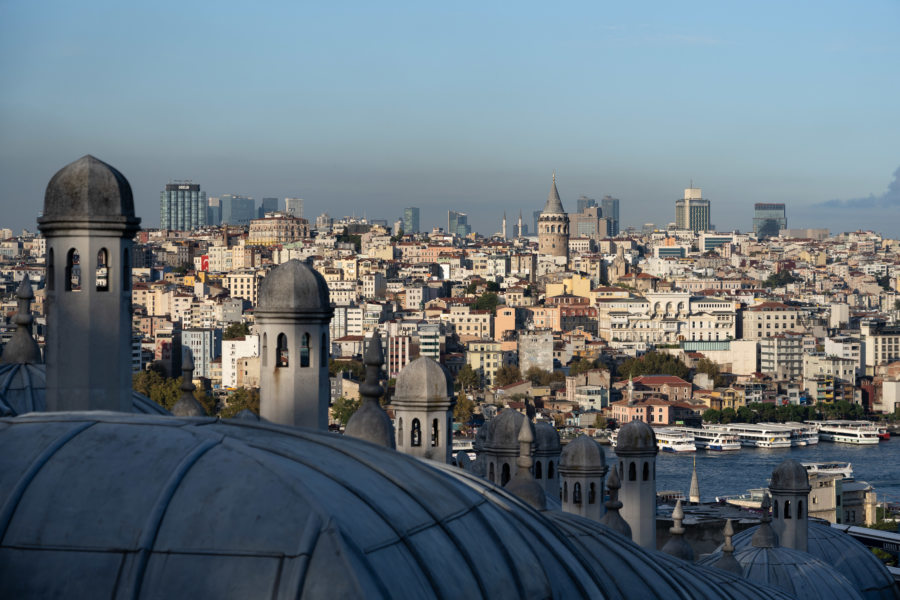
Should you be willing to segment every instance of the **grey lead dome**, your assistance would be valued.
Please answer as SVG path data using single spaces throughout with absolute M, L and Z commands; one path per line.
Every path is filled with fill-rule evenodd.
M 786 459 L 776 467 L 772 474 L 771 480 L 769 488 L 774 491 L 789 491 L 808 492 L 811 488 L 808 477 L 808 473 L 803 465 L 792 459 Z
M 428 402 L 432 400 L 447 403 L 448 391 L 452 389 L 447 371 L 440 363 L 428 357 L 420 356 L 411 362 L 401 370 L 397 377 L 395 387 L 394 402 L 402 403 L 411 400 Z
M 272 269 L 260 284 L 258 299 L 257 312 L 308 312 L 331 313 L 327 284 L 321 274 L 299 260 L 292 259 Z
M 117 169 L 90 155 L 86 155 L 64 167 L 53 176 L 46 189 L 43 215 L 39 222 L 42 228 L 57 221 L 111 221 L 132 224 L 136 227 L 140 220 L 135 217 L 132 190 L 127 180 Z
M 615 453 L 620 454 L 630 452 L 658 452 L 658 448 L 656 442 L 655 434 L 651 426 L 641 420 L 634 420 L 620 427 L 618 433 L 616 442 Z

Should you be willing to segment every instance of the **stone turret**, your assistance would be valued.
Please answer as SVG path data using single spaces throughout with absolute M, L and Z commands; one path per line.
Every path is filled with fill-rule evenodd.
M 591 437 L 583 434 L 565 446 L 560 459 L 559 468 L 562 481 L 562 507 L 565 511 L 599 521 L 604 513 L 602 502 L 605 477 L 608 469 L 602 447 Z
M 447 463 L 451 463 L 452 445 L 452 416 L 455 399 L 450 396 L 450 375 L 441 364 L 428 357 L 420 356 L 402 369 L 398 375 L 392 402 L 396 424 L 396 449 L 402 452 Z
M 740 565 L 734 557 L 734 552 L 735 548 L 732 542 L 734 532 L 731 519 L 727 519 L 723 532 L 724 538 L 724 544 L 722 547 L 722 556 L 714 564 L 715 567 L 731 572 L 738 575 L 743 575 L 743 570 Z
M 693 550 L 684 538 L 685 530 L 683 526 L 684 512 L 682 506 L 682 502 L 679 498 L 672 514 L 673 526 L 669 529 L 671 536 L 662 549 L 663 552 L 692 563 L 694 559 L 694 554 Z
M 610 472 L 607 482 L 607 486 L 609 498 L 605 503 L 606 512 L 600 520 L 601 523 L 623 535 L 632 540 L 632 532 L 630 527 L 627 522 L 623 519 L 619 512 L 623 505 L 618 499 L 618 492 L 621 487 L 618 474 L 618 470 L 614 468 Z
M 554 257 L 559 257 L 564 260 L 568 260 L 569 224 L 569 219 L 563 208 L 557 188 L 554 172 L 551 188 L 547 202 L 538 220 L 539 254 Z
M 620 498 L 623 504 L 622 515 L 631 527 L 633 541 L 646 548 L 656 549 L 656 475 L 655 462 L 658 451 L 654 430 L 646 423 L 638 419 L 621 427 L 617 436 L 616 454 L 619 459 L 619 475 L 621 486 Z
M 46 287 L 47 327 L 45 358 L 47 369 L 46 400 L 48 411 L 91 410 L 132 411 L 131 370 L 131 280 L 132 240 L 139 228 L 140 220 L 135 216 L 131 188 L 125 177 L 113 167 L 89 155 L 66 166 L 53 176 L 46 190 L 43 214 L 37 224 L 47 242 L 47 283 Z
M 395 449 L 394 428 L 390 418 L 381 406 L 380 399 L 384 392 L 379 382 L 379 377 L 384 358 L 380 334 L 375 332 L 368 346 L 364 360 L 366 367 L 366 375 L 365 380 L 359 389 L 362 400 L 358 410 L 351 416 L 345 428 L 345 435 L 361 439 L 393 449 Z
M 694 456 L 692 474 L 689 491 L 689 501 L 693 504 L 700 504 L 700 495 L 699 482 L 696 467 L 696 456 Z
M 773 471 L 769 488 L 772 498 L 773 528 L 777 534 L 782 546 L 806 552 L 808 544 L 808 497 L 811 489 L 806 469 L 798 462 L 792 459 L 786 459 Z

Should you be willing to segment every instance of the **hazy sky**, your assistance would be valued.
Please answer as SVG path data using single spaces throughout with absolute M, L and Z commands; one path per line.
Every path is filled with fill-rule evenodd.
M 823 226 L 839 231 L 863 227 L 900 237 L 900 2 L 893 0 L 859 2 L 593 2 L 559 4 L 514 2 L 309 3 L 0 1 L 0 226 L 33 228 L 47 182 L 57 169 L 89 152 L 117 167 L 131 182 L 139 215 L 147 227 L 159 225 L 159 192 L 170 179 L 192 179 L 211 195 L 303 196 L 306 216 L 357 214 L 394 219 L 409 205 L 421 207 L 423 228 L 446 223 L 447 208 L 468 212 L 477 231 L 498 231 L 501 212 L 529 214 L 544 205 L 554 168 L 564 206 L 572 212 L 578 195 L 620 197 L 623 226 L 674 221 L 674 202 L 692 180 L 712 202 L 712 221 L 721 229 L 751 229 L 753 202 L 786 202 L 790 226 Z

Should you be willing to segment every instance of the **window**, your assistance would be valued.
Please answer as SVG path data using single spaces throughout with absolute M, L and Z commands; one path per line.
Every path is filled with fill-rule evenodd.
M 505 486 L 509 482 L 510 478 L 510 467 L 508 463 L 504 463 L 502 467 L 501 478 L 501 486 Z
M 581 495 L 581 486 L 579 482 L 575 482 L 573 489 L 573 504 L 581 504 L 582 500 Z
M 65 276 L 65 291 L 81 291 L 80 259 L 77 251 L 73 248 L 68 251 L 66 259 Z
M 564 481 L 562 494 L 564 502 L 568 502 L 568 489 L 567 482 L 565 482 Z
M 439 420 L 434 418 L 432 425 L 432 430 L 431 447 L 437 447 L 439 443 Z
M 798 519 L 802 519 L 804 517 L 803 512 L 803 505 L 802 501 L 798 501 L 797 516 Z
M 778 518 L 778 510 L 779 502 L 775 501 L 772 508 L 773 512 L 773 518 L 776 519 Z
M 589 486 L 589 490 L 588 503 L 590 504 L 594 504 L 596 500 L 596 488 L 595 483 L 591 482 Z
M 398 441 L 398 445 L 402 447 L 403 445 L 403 419 L 399 417 L 398 422 L 398 433 L 397 437 Z
M 645 462 L 643 464 L 643 481 L 648 481 L 649 479 L 649 463 Z
M 536 461 L 535 466 L 535 479 L 542 479 L 542 465 L 541 461 Z
M 633 462 L 629 464 L 629 473 L 628 477 L 629 481 L 636 481 L 637 479 L 636 470 L 636 466 Z
M 548 462 L 548 472 L 547 479 L 549 480 L 553 479 L 555 475 L 554 470 L 554 463 L 552 460 Z
M 95 276 L 96 291 L 109 291 L 108 276 L 108 251 L 104 248 L 98 252 Z
M 267 359 L 268 355 L 267 348 L 267 333 L 263 333 L 262 342 L 262 357 L 261 359 L 263 367 L 267 366 Z
M 790 501 L 785 501 L 784 504 L 783 511 L 784 515 L 784 519 L 790 519 L 791 517 L 791 512 Z
M 55 289 L 55 279 L 54 256 L 54 252 L 52 248 L 48 250 L 47 267 L 47 280 L 46 284 L 47 288 L 51 291 Z
M 495 472 L 494 463 L 490 463 L 489 468 L 489 478 L 492 483 L 496 482 L 495 481 Z
M 310 366 L 310 337 L 309 333 L 304 333 L 302 337 L 302 342 L 300 350 L 300 367 L 302 368 Z
M 284 333 L 280 333 L 277 338 L 276 353 L 276 367 L 289 367 L 289 351 L 287 343 L 287 338 Z
M 415 419 L 412 421 L 411 434 L 411 447 L 421 447 L 421 425 L 419 419 Z

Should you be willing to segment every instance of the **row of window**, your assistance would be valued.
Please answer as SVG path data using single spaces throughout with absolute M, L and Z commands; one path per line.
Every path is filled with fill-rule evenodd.
M 275 357 L 276 361 L 275 366 L 279 368 L 290 366 L 290 352 L 287 341 L 287 336 L 283 333 L 279 333 L 276 342 Z M 311 347 L 311 337 L 309 333 L 304 333 L 301 338 L 301 342 L 299 350 L 300 367 L 305 368 L 310 366 Z M 320 359 L 323 366 L 329 354 L 328 349 L 327 334 L 323 333 L 321 337 L 320 348 Z M 267 333 L 263 334 L 262 366 L 267 366 L 268 354 L 268 348 Z
M 422 434 L 421 423 L 418 418 L 414 418 L 411 423 L 410 434 L 410 447 L 420 447 L 422 444 Z M 437 447 L 439 444 L 439 419 L 433 419 L 432 426 L 431 447 Z M 400 446 L 404 446 L 404 429 L 403 418 L 398 418 L 398 431 L 397 438 Z

